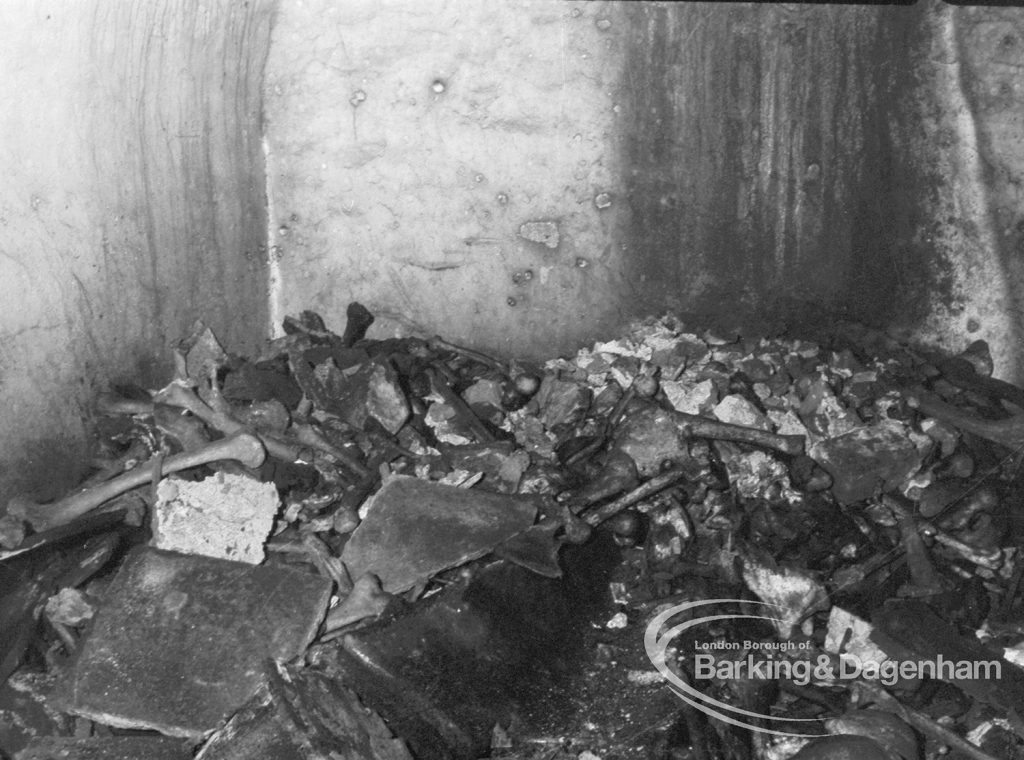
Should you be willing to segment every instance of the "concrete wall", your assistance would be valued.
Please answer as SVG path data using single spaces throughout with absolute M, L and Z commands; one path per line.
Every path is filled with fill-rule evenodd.
M 672 308 L 708 322 L 745 317 L 755 323 L 816 307 L 833 312 L 858 306 L 857 292 L 876 295 L 887 290 L 893 230 L 876 218 L 886 212 L 886 97 L 900 9 L 847 6 L 522 0 L 488 5 L 469 0 L 354 2 L 339 8 L 327 0 L 296 0 L 282 4 L 267 67 L 268 171 L 276 277 L 275 317 L 312 307 L 340 329 L 348 301 L 360 300 L 382 319 L 376 335 L 397 331 L 444 332 L 450 339 L 508 355 L 549 356 L 606 334 L 628 318 Z M 537 221 L 558 234 L 557 246 L 523 239 Z M 862 311 L 877 317 L 879 298 Z
M 631 316 L 671 308 L 709 322 L 733 320 L 773 327 L 839 315 L 893 327 L 905 337 L 957 350 L 979 336 L 992 342 L 1001 377 L 1021 377 L 1019 294 L 1024 294 L 1019 191 L 1024 164 L 1016 74 L 1024 60 L 1020 9 L 955 9 L 935 1 L 913 7 L 521 0 L 499 4 L 462 0 L 355 0 L 340 7 L 329 0 L 292 0 L 282 3 L 267 68 L 268 164 L 275 318 L 312 307 L 340 330 L 348 301 L 360 300 L 381 318 L 375 333 L 440 331 L 451 339 L 505 354 L 547 356 L 604 334 Z
M 251 349 L 266 333 L 265 212 L 260 124 L 262 68 L 269 39 L 271 4 L 262 0 L 246 3 L 152 3 L 145 0 L 7 0 L 0 5 L 0 135 L 0 437 L 0 498 L 23 488 L 52 496 L 73 484 L 83 459 L 89 404 L 97 388 L 117 377 L 147 383 L 167 380 L 170 344 L 185 335 L 192 320 L 202 316 L 237 350 Z
M 644 298 L 642 285 L 624 277 L 623 216 L 626 212 L 617 147 L 622 114 L 620 77 L 626 28 L 621 4 L 542 0 L 490 3 L 475 0 L 350 0 L 290 0 L 282 4 L 267 66 L 268 169 L 272 239 L 279 277 L 275 316 L 311 308 L 340 330 L 347 302 L 358 299 L 380 318 L 375 335 L 414 329 L 508 354 L 546 356 L 611 327 Z
M 508 355 L 545 357 L 607 334 L 631 317 L 669 309 L 696 314 L 705 322 L 742 317 L 757 323 L 813 308 L 856 311 L 858 292 L 873 297 L 863 312 L 877 317 L 891 278 L 887 267 L 895 232 L 882 220 L 888 204 L 886 110 L 901 9 L 847 6 L 522 0 L 488 5 L 471 0 L 357 0 L 341 6 L 327 0 L 291 0 L 281 4 L 267 67 L 267 138 L 275 323 L 285 314 L 313 308 L 340 330 L 348 301 L 359 300 L 380 318 L 375 334 L 442 331 L 449 339 Z

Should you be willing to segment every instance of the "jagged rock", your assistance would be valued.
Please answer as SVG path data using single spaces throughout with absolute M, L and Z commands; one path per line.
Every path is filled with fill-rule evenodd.
M 922 462 L 922 455 L 902 424 L 891 420 L 885 420 L 874 425 L 857 429 L 849 433 L 820 441 L 811 446 L 809 455 L 833 477 L 832 493 L 841 503 L 850 504 L 870 498 L 879 489 L 884 491 L 894 489 L 919 469 Z

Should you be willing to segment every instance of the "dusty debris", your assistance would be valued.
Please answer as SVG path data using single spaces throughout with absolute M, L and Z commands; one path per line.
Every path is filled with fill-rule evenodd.
M 0 588 L 3 592 L 0 598 L 0 679 L 6 680 L 21 664 L 31 647 L 35 644 L 40 612 L 45 602 L 60 589 L 75 588 L 83 584 L 103 569 L 115 554 L 122 540 L 122 529 L 101 523 L 94 531 L 69 532 L 50 543 L 41 543 L 22 553 L 18 553 L 0 563 Z
M 590 406 L 592 395 L 590 389 L 575 382 L 562 380 L 550 375 L 542 382 L 534 399 L 539 408 L 540 419 L 549 431 L 559 427 L 577 424 L 584 418 Z
M 937 661 L 940 657 L 948 666 L 935 669 L 935 678 L 955 683 L 965 693 L 989 705 L 1018 705 L 1024 703 L 1024 671 L 1000 667 L 996 678 L 993 652 L 974 639 L 964 636 L 955 625 L 939 616 L 932 607 L 919 600 L 906 600 L 899 603 L 891 601 L 881 606 L 874 615 L 872 641 L 894 658 Z
M 407 398 L 398 383 L 394 368 L 387 362 L 379 358 L 372 359 L 341 370 L 332 357 L 315 366 L 312 371 L 312 379 L 303 385 L 304 390 L 325 410 L 335 414 L 350 425 L 362 428 L 368 418 L 373 418 L 391 434 L 398 433 L 410 414 Z

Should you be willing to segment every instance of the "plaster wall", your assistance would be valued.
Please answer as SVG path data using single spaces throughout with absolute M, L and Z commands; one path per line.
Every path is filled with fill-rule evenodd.
M 1018 338 L 1024 270 L 1019 262 L 1020 108 L 1015 75 L 1024 59 L 1019 9 L 957 9 L 936 1 L 905 7 L 729 3 L 585 2 L 533 0 L 495 4 L 461 0 L 356 0 L 341 7 L 325 0 L 282 2 L 267 67 L 267 138 L 273 319 L 311 307 L 340 329 L 348 301 L 359 300 L 380 318 L 374 334 L 442 332 L 453 340 L 508 355 L 549 356 L 601 336 L 632 316 L 671 309 L 707 322 L 734 320 L 769 329 L 840 316 L 867 321 L 919 342 L 957 351 L 976 337 L 990 340 L 1000 377 L 1018 377 L 1023 365 Z
M 342 5 L 326 0 L 294 0 L 281 4 L 267 66 L 267 136 L 271 237 L 275 272 L 274 317 L 307 309 L 319 311 L 331 326 L 341 329 L 347 304 L 358 299 L 379 318 L 373 335 L 418 331 L 509 355 L 547 357 L 619 322 L 646 297 L 642 285 L 625 277 L 622 217 L 628 213 L 616 148 L 623 110 L 619 95 L 626 28 L 621 3 L 543 0 L 489 3 L 472 0 L 353 0 Z
M 773 324 L 797 311 L 856 312 L 861 293 L 869 296 L 861 314 L 893 313 L 889 262 L 895 231 L 884 219 L 892 181 L 885 175 L 891 72 L 906 14 L 887 8 L 716 3 L 552 2 L 537 0 L 484 5 L 473 0 L 358 0 L 341 7 L 325 0 L 292 0 L 280 5 L 267 66 L 267 138 L 273 321 L 310 307 L 340 330 L 348 302 L 358 299 L 380 318 L 374 334 L 443 332 L 449 339 L 505 355 L 547 357 L 606 335 L 632 317 L 673 309 L 705 322 L 731 320 Z

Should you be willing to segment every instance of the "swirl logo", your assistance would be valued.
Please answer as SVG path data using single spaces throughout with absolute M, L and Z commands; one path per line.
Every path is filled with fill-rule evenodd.
M 784 609 L 778 605 L 735 599 L 713 599 L 680 604 L 667 609 L 651 620 L 645 632 L 645 649 L 652 663 L 676 695 L 683 701 L 707 715 L 729 724 L 754 731 L 781 736 L 795 736 L 803 738 L 811 738 L 828 734 L 800 734 L 768 728 L 755 724 L 750 720 L 771 721 L 785 720 L 789 723 L 803 722 L 820 724 L 821 720 L 810 718 L 783 718 L 746 710 L 715 699 L 696 690 L 668 667 L 667 650 L 673 640 L 685 631 L 713 622 L 728 620 L 758 620 L 779 623 L 779 619 L 768 616 L 737 614 L 718 614 L 695 618 L 669 628 L 662 633 L 662 629 L 676 616 L 703 607 L 727 604 L 755 604 L 771 608 Z M 760 665 L 751 665 L 755 671 Z M 758 675 L 765 677 L 762 670 Z M 823 671 L 820 676 L 828 676 Z

